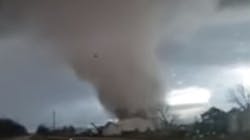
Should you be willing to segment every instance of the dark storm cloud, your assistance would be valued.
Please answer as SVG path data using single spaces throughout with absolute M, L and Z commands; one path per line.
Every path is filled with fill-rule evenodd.
M 219 25 L 207 26 L 197 31 L 188 43 L 183 44 L 176 42 L 171 43 L 173 44 L 164 44 L 159 48 L 158 52 L 161 59 L 167 60 L 169 63 L 187 65 L 228 65 L 238 63 L 248 63 L 250 59 L 249 52 L 250 54 L 249 43 L 250 30 L 248 30 L 250 26 L 249 22 L 245 23 L 225 25 Z
M 3 0 L 0 15 L 1 19 L 0 26 L 1 31 L 0 54 L 0 77 L 1 88 L 0 108 L 3 115 L 13 117 L 33 127 L 41 122 L 48 122 L 50 118 L 50 113 L 44 116 L 40 115 L 53 110 L 57 110 L 60 122 L 78 124 L 84 124 L 93 121 L 97 122 L 108 118 L 97 100 L 97 92 L 99 92 L 99 98 L 106 108 L 112 111 L 118 108 L 132 108 L 143 107 L 147 104 L 155 104 L 160 98 L 162 102 L 165 92 L 158 89 L 159 84 L 165 84 L 159 80 L 158 69 L 155 59 L 155 48 L 162 44 L 157 51 L 163 68 L 175 69 L 166 73 L 164 78 L 168 82 L 168 76 L 175 73 L 177 81 L 181 81 L 181 87 L 196 85 L 213 88 L 207 84 L 213 83 L 208 78 L 216 77 L 217 70 L 211 71 L 211 67 L 202 67 L 206 65 L 213 65 L 228 64 L 234 61 L 238 55 L 244 62 L 249 57 L 245 55 L 250 51 L 243 45 L 237 48 L 233 45 L 243 41 L 249 44 L 246 40 L 249 33 L 246 29 L 247 25 L 235 25 L 234 22 L 242 22 L 242 19 L 248 20 L 246 12 L 238 14 L 228 5 L 222 10 L 217 10 L 218 0 L 210 0 L 205 1 L 197 0 L 159 0 L 156 8 L 151 8 L 155 1 L 135 0 L 125 0 L 121 1 L 113 0 L 100 1 L 96 0 L 53 0 Z M 172 88 L 170 83 L 166 83 L 166 88 Z M 83 80 L 88 80 L 93 86 Z M 237 37 L 233 37 L 235 32 Z
M 87 80 L 94 85 L 98 92 L 98 96 L 103 105 L 110 111 L 113 111 L 120 108 L 124 108 L 132 111 L 149 108 L 161 102 L 161 95 L 158 71 L 154 57 L 154 37 L 151 30 L 153 28 L 152 13 L 152 5 L 151 1 L 138 0 L 118 1 L 114 0 L 104 1 L 89 0 L 83 1 L 79 0 L 71 1 L 64 0 L 52 1 L 30 1 L 28 0 L 24 2 L 14 1 L 18 3 L 6 2 L 6 6 L 12 8 L 18 5 L 16 12 L 10 11 L 6 8 L 6 13 L 17 15 L 16 21 L 25 27 L 29 24 L 31 29 L 37 31 L 41 40 L 48 40 L 54 43 L 54 48 L 55 52 L 64 58 L 69 66 L 71 66 L 80 79 Z
M 200 3 L 199 8 L 206 9 L 205 11 L 201 10 L 193 10 L 200 12 L 192 13 L 188 9 L 182 18 L 181 13 L 178 13 L 180 19 L 176 18 L 177 25 L 174 24 L 175 30 L 170 29 L 165 36 L 157 49 L 157 53 L 162 64 L 164 73 L 168 87 L 167 91 L 195 86 L 201 87 L 210 90 L 212 94 L 210 104 L 224 109 L 228 109 L 232 107 L 232 105 L 228 104 L 226 99 L 227 97 L 227 89 L 233 87 L 237 84 L 241 83 L 242 77 L 237 76 L 237 73 L 230 71 L 233 69 L 247 66 L 250 62 L 250 58 L 248 54 L 250 53 L 249 45 L 250 43 L 248 38 L 250 34 L 249 25 L 250 18 L 246 16 L 250 13 L 248 4 L 230 4 L 218 10 L 218 1 L 214 1 L 215 5 L 211 6 L 212 12 L 205 8 Z
M 132 111 L 143 108 L 144 109 L 152 105 L 158 104 L 163 99 L 159 97 L 159 84 L 156 65 L 154 59 L 153 48 L 155 47 L 153 43 L 154 38 L 151 34 L 151 2 L 142 0 L 136 1 L 118 1 L 114 0 L 104 1 L 95 1 L 91 0 L 83 1 L 79 0 L 71 1 L 62 0 L 54 1 L 34 1 L 30 0 L 22 1 L 15 0 L 13 1 L 4 1 L 2 11 L 2 20 L 6 23 L 0 27 L 6 30 L 1 34 L 4 41 L 9 39 L 18 40 L 20 36 L 24 41 L 24 47 L 20 47 L 22 42 L 14 44 L 15 48 L 8 47 L 8 51 L 12 52 L 17 51 L 18 55 L 14 56 L 2 56 L 5 58 L 11 57 L 3 63 L 12 67 L 3 67 L 7 70 L 13 67 L 13 71 L 8 76 L 12 79 L 5 85 L 10 85 L 13 81 L 12 88 L 4 90 L 14 94 L 7 94 L 8 100 L 15 100 L 20 99 L 15 103 L 21 108 L 27 108 L 27 112 L 23 116 L 49 108 L 57 107 L 63 110 L 61 106 L 68 105 L 68 111 L 63 111 L 71 114 L 67 121 L 74 116 L 79 116 L 78 112 L 72 111 L 75 103 L 82 99 L 82 103 L 91 107 L 97 104 L 85 104 L 90 97 L 99 97 L 100 101 L 110 112 L 120 108 L 124 108 Z M 80 86 L 79 79 L 86 80 L 94 86 L 98 94 L 86 94 L 85 86 L 79 89 L 75 85 Z M 51 58 L 42 53 L 42 58 L 47 62 L 52 62 L 43 64 L 44 61 L 37 59 L 37 53 L 40 54 L 40 51 L 49 51 Z M 105 118 L 103 110 L 92 109 L 96 112 L 93 114 L 103 113 L 104 115 L 90 118 Z M 9 108 L 13 113 L 5 113 L 10 115 L 20 114 L 20 112 L 15 110 L 15 106 Z M 76 77 L 76 75 L 79 81 L 68 82 Z M 82 110 L 84 114 L 90 110 Z M 21 106 L 26 100 L 30 101 Z M 31 118 L 38 118 L 32 114 Z M 25 44 L 28 39 L 32 41 Z M 45 104 L 42 108 L 38 106 Z M 54 62 L 58 57 L 59 61 Z M 13 96 L 20 93 L 17 97 Z M 7 46 L 5 43 L 1 46 Z M 7 61 L 12 61 L 13 58 L 13 63 Z
M 236 6 L 245 6 L 250 4 L 250 1 L 248 0 L 220 0 L 219 3 L 219 8 L 228 8 L 229 7 L 230 8 Z
M 96 109 L 99 104 L 95 97 L 96 91 L 89 84 L 84 81 L 80 81 L 75 75 L 72 69 L 58 58 L 54 54 L 47 50 L 42 49 L 38 47 L 31 36 L 26 34 L 18 35 L 17 34 L 11 38 L 0 39 L 1 44 L 0 51 L 0 63 L 1 67 L 0 72 L 0 87 L 1 91 L 0 98 L 0 117 L 9 117 L 18 121 L 26 125 L 30 130 L 34 130 L 36 126 L 42 123 L 51 126 L 51 114 L 53 110 L 56 110 L 58 115 L 58 125 L 70 124 L 71 123 L 77 125 L 78 123 L 72 120 L 77 117 L 77 121 L 81 122 L 81 125 L 85 125 L 92 121 L 101 122 L 97 120 L 103 120 L 108 119 L 104 111 L 100 109 Z M 89 112 L 87 116 L 84 112 Z M 82 104 L 78 104 L 81 100 Z M 96 110 L 96 112 L 90 111 L 92 110 Z M 91 100 L 91 103 L 87 102 Z

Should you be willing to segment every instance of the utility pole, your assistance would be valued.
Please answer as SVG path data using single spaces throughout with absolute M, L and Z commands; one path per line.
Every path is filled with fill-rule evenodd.
M 53 130 L 57 129 L 56 128 L 56 113 L 54 109 L 52 116 L 53 114 Z

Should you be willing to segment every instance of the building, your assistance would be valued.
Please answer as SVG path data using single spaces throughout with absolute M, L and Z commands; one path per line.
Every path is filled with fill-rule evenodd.
M 121 131 L 118 125 L 118 124 L 112 122 L 108 122 L 103 128 L 102 133 L 102 135 L 107 136 L 117 135 L 121 135 Z
M 102 133 L 104 136 L 119 135 L 123 134 L 121 133 L 132 132 L 137 132 L 142 133 L 147 131 L 151 131 L 155 130 L 155 127 L 153 121 L 147 119 L 136 117 L 132 118 L 129 118 L 121 120 L 117 123 L 114 123 L 110 122 L 106 124 L 103 128 Z
M 232 108 L 232 110 L 228 112 L 228 121 L 229 125 L 228 129 L 229 133 L 233 133 L 246 132 L 250 132 L 250 109 L 242 110 L 234 108 L 233 110 Z
M 241 112 L 239 109 L 234 108 L 228 112 L 228 125 L 229 123 L 228 128 L 228 132 L 231 133 L 235 133 L 239 131 L 240 131 L 240 123 L 239 125 L 240 120 L 238 120 Z

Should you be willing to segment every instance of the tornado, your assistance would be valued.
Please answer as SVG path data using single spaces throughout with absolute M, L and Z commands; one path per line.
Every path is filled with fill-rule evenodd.
M 202 25 L 206 24 L 212 20 L 222 21 L 217 19 L 224 15 L 219 13 L 218 7 L 228 7 L 232 2 L 227 3 L 222 0 L 201 1 L 199 0 L 52 0 L 2 0 L 0 4 L 1 17 L 2 21 L 0 25 L 3 32 L 7 31 L 6 35 L 25 31 L 31 32 L 36 40 L 50 42 L 51 46 L 41 46 L 51 50 L 55 55 L 59 55 L 66 64 L 71 67 L 79 79 L 85 80 L 92 84 L 97 90 L 99 100 L 107 110 L 113 113 L 120 118 L 124 117 L 142 110 L 147 111 L 160 105 L 164 105 L 167 84 L 162 81 L 156 49 L 158 45 L 162 42 L 167 45 L 178 39 L 185 42 L 185 37 L 190 36 Z

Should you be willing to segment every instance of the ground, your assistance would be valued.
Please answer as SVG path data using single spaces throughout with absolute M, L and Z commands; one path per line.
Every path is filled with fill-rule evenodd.
M 52 137 L 48 138 L 40 137 L 30 137 L 32 136 L 23 137 L 8 139 L 3 139 L 6 140 L 236 140 L 234 139 L 241 140 L 249 140 L 249 137 L 247 137 L 240 135 L 242 136 L 229 136 L 225 138 L 213 137 L 202 138 L 198 138 L 182 137 L 183 138 L 175 137 L 169 137 L 155 138 L 157 139 L 150 137 L 152 138 L 138 138 L 136 139 L 132 138 L 114 137 L 89 137 L 73 138 L 73 139 L 62 137 Z
M 97 138 L 84 137 L 78 138 L 72 138 L 74 139 L 59 137 L 53 137 L 47 138 L 37 137 L 33 138 L 29 136 L 25 137 L 21 137 L 9 139 L 5 139 L 8 140 L 127 140 L 127 139 L 121 138 L 99 138 L 101 137 Z M 130 140 L 137 140 L 135 139 L 129 139 Z

